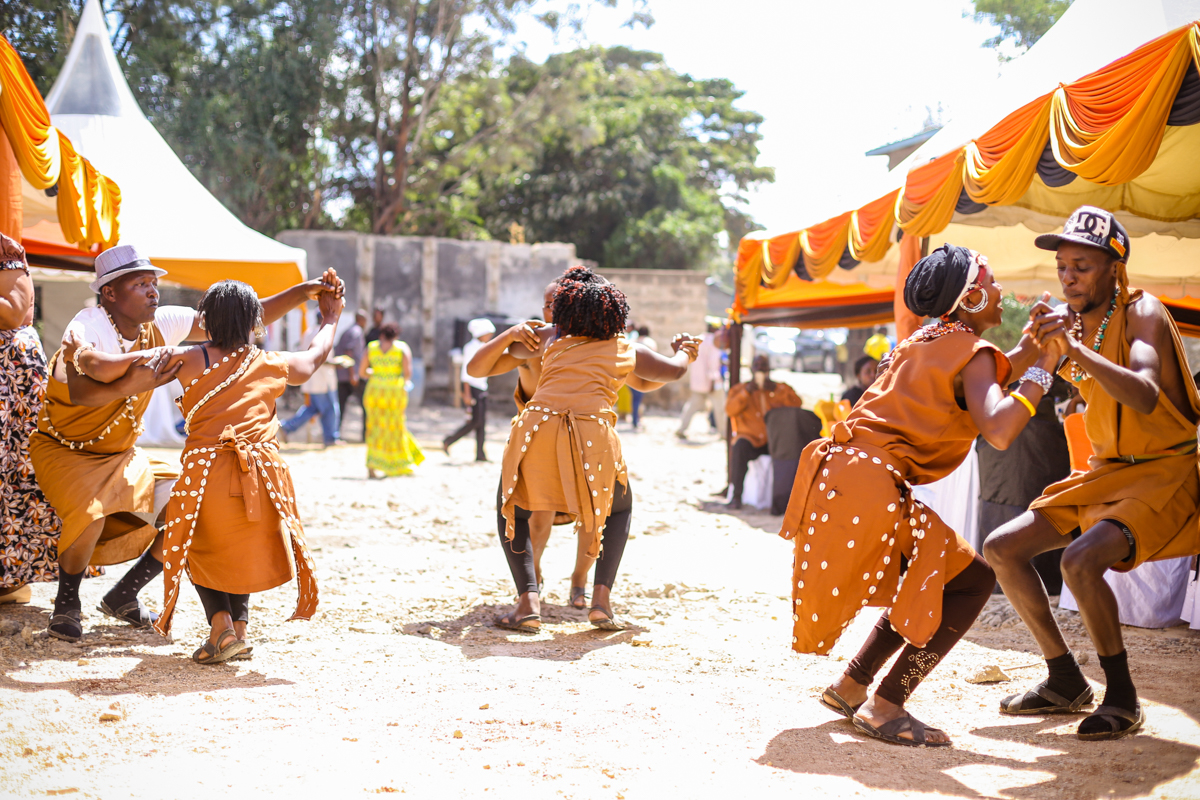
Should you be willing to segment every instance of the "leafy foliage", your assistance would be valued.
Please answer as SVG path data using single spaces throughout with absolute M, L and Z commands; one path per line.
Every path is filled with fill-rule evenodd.
M 1022 50 L 1028 49 L 1052 27 L 1074 0 L 974 0 L 976 21 L 989 22 L 999 27 L 1001 32 L 996 36 L 984 42 L 984 47 L 997 48 L 1007 41 L 1011 41 Z
M 1003 311 L 1002 324 L 997 327 L 984 332 L 983 338 L 999 347 L 1002 351 L 1007 352 L 1015 348 L 1022 335 L 1024 327 L 1029 321 L 1029 312 L 1032 307 L 1033 303 L 1023 303 L 1013 292 L 1002 296 L 1001 301 Z
M 104 3 L 115 49 L 142 109 L 202 183 L 248 225 L 271 235 L 283 229 L 331 226 L 382 233 L 478 238 L 507 237 L 512 223 L 523 224 L 529 241 L 574 241 L 581 256 L 611 266 L 706 267 L 713 261 L 720 231 L 735 241 L 754 224 L 740 208 L 747 188 L 773 178 L 772 170 L 757 166 L 760 115 L 736 108 L 741 94 L 728 80 L 696 80 L 671 70 L 658 55 L 621 48 L 592 48 L 553 56 L 541 65 L 520 55 L 497 55 L 522 14 L 535 13 L 550 27 L 579 31 L 587 3 L 561 2 L 547 10 L 543 0 L 108 0 Z M 0 5 L 0 21 L 44 94 L 61 68 L 83 0 L 28 0 L 18 8 Z M 651 24 L 644 0 L 638 0 L 628 25 Z M 611 7 L 617 0 L 590 0 Z

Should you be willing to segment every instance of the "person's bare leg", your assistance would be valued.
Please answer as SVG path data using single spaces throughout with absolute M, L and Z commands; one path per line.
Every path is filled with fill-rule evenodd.
M 227 630 L 234 629 L 236 634 L 236 625 L 241 624 L 244 631 L 245 623 L 234 623 L 229 612 L 223 611 L 219 611 L 213 615 L 210 625 L 210 633 L 209 640 L 215 648 L 219 648 L 219 641 L 222 634 Z M 241 639 L 240 634 L 237 638 Z
M 1055 620 L 1044 585 L 1031 563 L 1033 556 L 1060 548 L 1069 542 L 1037 511 L 1028 511 L 992 533 L 984 543 L 983 554 L 988 563 L 992 567 L 1007 598 L 1031 632 L 1046 659 L 1051 659 L 1064 655 L 1069 649 Z
M 1061 566 L 1064 580 L 1076 600 L 1081 617 L 1099 656 L 1117 655 L 1125 649 L 1119 621 L 1119 608 L 1114 594 L 1103 574 L 1113 565 L 1129 556 L 1131 547 L 1123 532 L 1116 524 L 1102 520 L 1067 547 L 1063 554 Z
M 581 588 L 587 589 L 589 575 L 596 561 L 595 557 L 589 556 L 588 552 L 592 540 L 592 536 L 578 535 L 577 540 L 577 549 L 575 566 L 571 576 L 570 583 L 572 589 Z M 582 610 L 588 608 L 590 604 L 595 604 L 589 602 L 588 595 L 578 595 L 578 603 L 573 596 L 571 604 L 574 608 Z M 593 594 L 599 596 L 594 590 Z M 598 589 L 603 587 L 594 587 Z
M 591 609 L 588 616 L 590 621 L 599 621 L 612 617 L 611 592 L 610 587 L 598 584 L 593 586 L 593 595 L 591 603 Z
M 544 529 L 535 529 L 531 524 L 530 531 L 530 543 L 533 553 L 536 578 L 539 587 L 543 586 L 544 582 L 541 564 L 542 556 L 547 546 L 552 531 L 553 521 L 552 516 L 550 525 L 545 526 Z
M 88 566 L 96 545 L 103 531 L 106 518 L 102 518 L 91 523 L 67 550 L 59 552 L 58 561 L 60 569 L 72 574 L 77 574 L 84 571 Z M 161 552 L 161 541 L 158 548 Z

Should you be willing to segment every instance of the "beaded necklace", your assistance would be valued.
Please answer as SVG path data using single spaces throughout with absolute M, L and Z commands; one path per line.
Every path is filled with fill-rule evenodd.
M 43 413 L 43 418 L 46 428 L 46 432 L 59 442 L 72 450 L 81 450 L 102 441 L 122 419 L 128 419 L 133 427 L 135 438 L 140 436 L 144 429 L 144 423 L 137 418 L 135 408 L 136 396 L 124 398 L 124 406 L 119 414 L 103 430 L 97 437 L 83 441 L 75 441 L 68 439 L 55 429 L 50 420 L 48 406 Z M 148 347 L 150 342 L 150 325 L 147 323 L 140 325 L 137 337 L 131 348 L 127 350 L 123 343 L 123 338 L 115 321 L 108 309 L 101 306 L 114 330 L 120 352 L 124 354 Z
M 146 339 L 146 346 L 149 346 L 149 323 L 145 323 L 139 326 L 137 336 L 131 348 L 127 350 L 123 343 L 123 338 L 115 321 L 108 309 L 101 306 L 114 330 L 117 340 L 118 348 L 122 354 L 142 349 L 143 339 Z
M 1105 316 L 1094 334 L 1096 339 L 1092 347 L 1093 351 L 1099 353 L 1106 334 L 1106 330 L 1115 311 L 1117 300 L 1120 294 L 1120 286 L 1115 291 Z M 1083 340 L 1082 315 L 1077 314 L 1070 330 L 1071 337 L 1082 344 Z M 1072 359 L 1070 366 L 1070 376 L 1073 382 L 1077 383 L 1088 377 L 1087 372 Z
M 959 332 L 967 333 L 974 336 L 975 332 L 966 324 L 957 320 L 949 322 L 943 320 L 920 328 L 905 341 L 916 343 L 928 342 L 950 333 Z

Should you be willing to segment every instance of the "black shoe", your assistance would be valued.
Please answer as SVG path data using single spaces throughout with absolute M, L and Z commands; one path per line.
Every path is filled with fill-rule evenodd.
M 732 510 L 739 510 L 743 508 L 743 502 L 741 498 L 735 497 L 728 502 L 727 507 Z

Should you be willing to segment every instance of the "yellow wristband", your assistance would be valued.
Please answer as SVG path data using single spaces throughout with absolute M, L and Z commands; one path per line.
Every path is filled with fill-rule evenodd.
M 1030 414 L 1031 418 L 1036 416 L 1036 408 L 1029 399 L 1025 397 L 1016 390 L 1009 395 L 1024 405 Z

